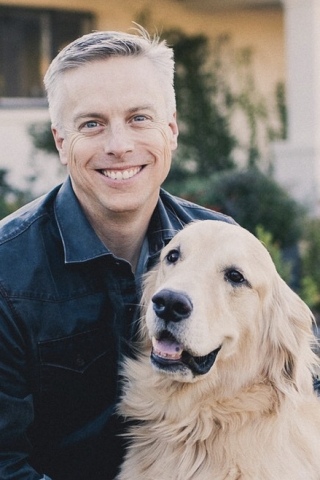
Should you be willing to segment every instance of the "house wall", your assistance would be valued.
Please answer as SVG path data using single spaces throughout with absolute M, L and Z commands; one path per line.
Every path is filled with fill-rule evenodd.
M 136 20 L 143 11 L 150 17 L 150 24 L 155 26 L 160 32 L 163 28 L 178 27 L 183 29 L 190 34 L 203 33 L 212 38 L 225 33 L 229 34 L 233 40 L 235 48 L 252 47 L 255 52 L 255 70 L 258 84 L 265 93 L 272 90 L 276 81 L 283 80 L 285 75 L 284 52 L 283 12 L 281 8 L 274 7 L 264 8 L 239 9 L 224 11 L 197 11 L 193 8 L 186 6 L 181 2 L 176 2 L 172 0 L 159 0 L 155 2 L 151 0 L 121 0 L 121 3 L 117 0 L 96 0 L 88 6 L 87 0 L 54 0 L 54 6 L 52 0 L 31 0 L 27 1 L 19 0 L 0 1 L 0 5 L 45 8 L 57 8 L 81 11 L 91 11 L 96 17 L 97 23 L 95 28 L 100 29 L 129 30 L 132 26 L 132 21 Z
M 27 1 L 8 0 L 0 1 L 0 5 L 45 8 L 73 9 L 79 11 L 89 11 L 96 16 L 96 28 L 128 31 L 132 26 L 132 21 L 138 19 L 142 12 L 148 17 L 150 25 L 155 26 L 158 31 L 169 28 L 180 28 L 190 34 L 203 33 L 213 40 L 219 35 L 226 34 L 230 36 L 233 51 L 248 47 L 253 49 L 252 69 L 255 80 L 257 96 L 265 98 L 270 117 L 270 123 L 277 127 L 277 120 L 275 110 L 275 97 L 274 93 L 277 82 L 285 80 L 285 66 L 283 13 L 281 9 L 275 7 L 254 9 L 219 11 L 215 12 L 199 11 L 181 2 L 162 0 L 155 2 L 151 0 L 107 0 L 96 0 L 88 5 L 87 0 L 54 0 L 54 6 L 52 0 L 31 0 Z M 0 143 L 2 147 L 0 151 L 0 168 L 9 164 L 13 172 L 11 178 L 18 184 L 24 182 L 23 177 L 29 171 L 34 153 L 27 132 L 28 125 L 49 116 L 45 109 L 3 108 L 0 101 Z M 245 145 L 248 141 L 248 131 L 244 116 L 238 115 L 234 119 L 233 127 L 238 137 L 242 138 Z M 263 152 L 267 155 L 267 146 L 266 131 L 262 129 L 260 140 Z M 48 183 L 42 179 L 37 191 L 48 187 Z M 232 79 L 236 89 L 240 80 L 235 74 Z M 56 182 L 55 176 L 50 172 L 49 184 Z

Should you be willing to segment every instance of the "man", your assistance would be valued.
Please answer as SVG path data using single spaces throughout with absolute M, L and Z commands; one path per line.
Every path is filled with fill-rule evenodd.
M 176 122 L 172 50 L 157 39 L 152 39 L 141 29 L 137 36 L 115 32 L 97 32 L 82 37 L 65 48 L 53 61 L 45 77 L 54 138 L 62 163 L 67 167 L 69 176 L 66 182 L 1 222 L 0 235 L 0 480 L 36 480 L 40 479 L 73 480 L 114 479 L 123 451 L 120 433 L 124 427 L 113 413 L 119 392 L 119 364 L 124 353 L 128 353 L 137 328 L 140 280 L 142 274 L 154 264 L 162 247 L 187 223 L 196 219 L 231 220 L 219 214 L 173 197 L 159 188 L 170 170 L 171 156 L 177 145 L 178 129 Z

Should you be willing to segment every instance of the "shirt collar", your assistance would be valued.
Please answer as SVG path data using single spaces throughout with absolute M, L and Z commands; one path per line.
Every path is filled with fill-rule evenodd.
M 182 226 L 180 221 L 167 200 L 174 201 L 174 197 L 161 189 L 159 199 L 155 210 L 150 221 L 148 232 L 150 256 L 153 257 L 157 257 L 162 249 L 162 248 L 166 246 Z
M 63 244 L 65 259 L 65 263 L 75 263 L 88 261 L 111 253 L 105 246 L 96 234 L 86 217 L 76 197 L 72 188 L 70 178 L 68 178 L 62 186 L 58 193 L 55 203 L 55 215 Z
M 58 193 L 55 203 L 55 215 L 63 244 L 65 259 L 65 263 L 74 263 L 85 262 L 106 255 L 112 255 L 96 234 L 86 217 L 74 193 L 69 177 L 62 186 Z M 149 224 L 148 232 L 149 248 L 149 254 L 152 259 L 156 258 L 161 250 L 173 237 L 177 230 L 177 219 L 163 202 L 163 191 L 161 190 L 158 202 Z

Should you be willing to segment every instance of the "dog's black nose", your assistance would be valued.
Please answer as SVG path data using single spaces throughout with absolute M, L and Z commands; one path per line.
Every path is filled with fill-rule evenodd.
M 167 289 L 163 289 L 152 297 L 153 308 L 157 316 L 167 322 L 171 321 L 176 322 L 183 320 L 189 317 L 192 311 L 193 307 L 192 303 L 189 297 L 184 293 Z

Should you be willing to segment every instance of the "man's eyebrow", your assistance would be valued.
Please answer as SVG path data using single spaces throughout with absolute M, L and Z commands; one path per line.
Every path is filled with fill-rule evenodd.
M 80 113 L 74 116 L 73 121 L 76 122 L 79 120 L 86 118 L 99 118 L 104 119 L 104 115 L 100 113 L 96 112 L 87 112 L 83 113 Z
M 77 114 L 74 118 L 74 122 L 78 121 L 84 118 L 100 118 L 104 120 L 106 119 L 105 115 L 103 113 L 95 111 L 91 111 L 93 112 L 86 112 Z M 140 106 L 132 107 L 127 110 L 127 113 L 132 114 L 142 111 L 148 110 L 154 112 L 155 112 L 155 107 L 151 104 L 146 104 Z
M 128 109 L 128 113 L 136 113 L 143 110 L 149 110 L 153 112 L 155 111 L 154 106 L 151 104 L 146 104 L 141 106 L 133 107 Z

